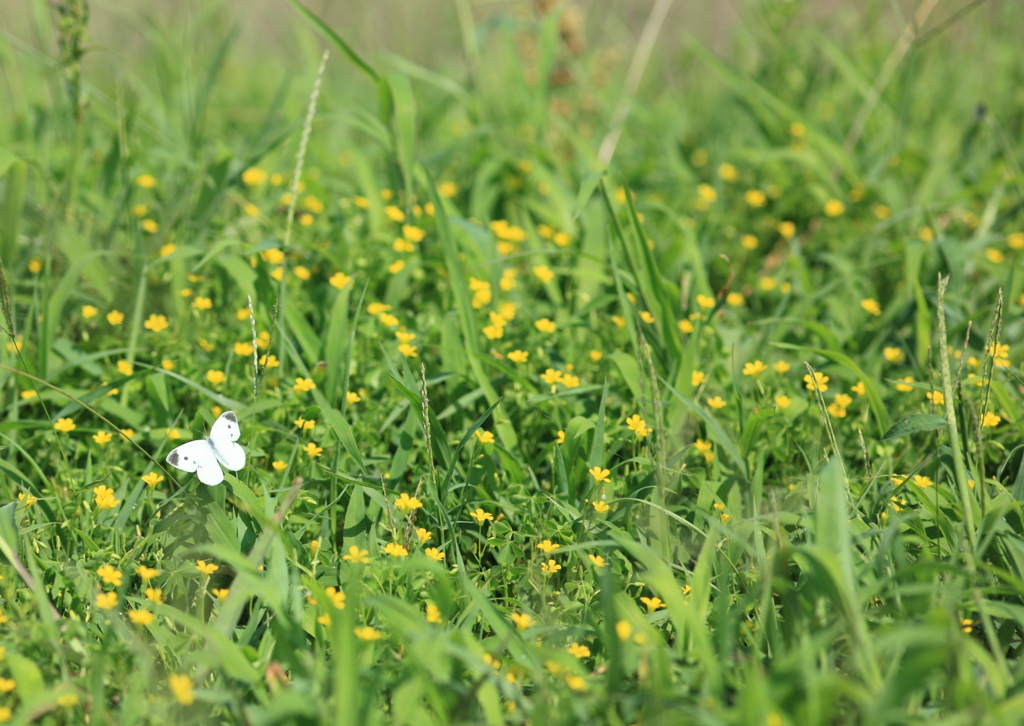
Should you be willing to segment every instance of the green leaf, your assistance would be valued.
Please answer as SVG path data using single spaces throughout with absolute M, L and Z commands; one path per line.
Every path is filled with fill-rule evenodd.
M 902 418 L 896 421 L 882 437 L 882 441 L 908 436 L 916 432 L 937 430 L 947 425 L 945 417 L 936 414 L 920 413 Z
M 294 0 L 288 0 L 291 5 L 312 25 L 330 41 L 355 65 L 376 84 L 380 75 L 365 61 L 338 35 L 317 16 Z

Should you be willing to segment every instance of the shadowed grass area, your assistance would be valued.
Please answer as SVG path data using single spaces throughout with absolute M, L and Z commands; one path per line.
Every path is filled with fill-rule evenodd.
M 279 6 L 275 30 L 290 40 L 255 48 L 222 4 L 140 12 L 141 45 L 92 43 L 89 6 L 28 4 L 0 41 L 6 112 L 0 124 L 0 722 L 59 724 L 583 723 L 654 724 L 1016 723 L 1021 709 L 1024 572 L 1019 260 L 1024 252 L 1020 9 L 1007 5 L 842 8 L 822 19 L 820 7 L 768 1 L 745 6 L 728 36 L 707 38 L 679 24 L 679 7 L 630 8 L 538 3 L 476 9 L 462 1 L 443 6 L 456 25 L 436 32 L 461 44 L 431 55 L 371 50 L 359 29 L 296 2 Z M 172 448 L 209 435 L 215 419 L 235 410 L 247 464 L 212 488 L 164 461 Z M 188 452 L 213 466 L 228 443 L 220 428 Z

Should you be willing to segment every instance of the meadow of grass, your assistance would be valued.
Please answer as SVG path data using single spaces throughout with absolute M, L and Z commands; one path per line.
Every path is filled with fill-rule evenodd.
M 194 4 L 190 25 L 144 24 L 145 43 L 116 50 L 91 47 L 86 0 L 30 4 L 33 32 L 0 34 L 4 92 L 0 142 L 0 723 L 85 724 L 1021 724 L 1024 711 L 1024 441 L 1021 436 L 1024 225 L 1024 56 L 1019 52 L 1024 10 L 1012 4 L 869 6 L 812 22 L 808 5 L 770 0 L 745 5 L 723 53 L 653 13 L 648 34 L 603 44 L 586 35 L 587 5 L 512 4 L 485 18 L 456 0 L 460 45 L 444 67 L 426 68 L 396 54 L 356 52 L 359 28 L 330 27 L 295 2 L 279 7 L 279 25 L 294 28 L 300 60 L 236 45 L 215 4 Z M 213 488 L 164 463 L 171 448 L 204 434 L 223 411 L 237 411 L 248 465 Z

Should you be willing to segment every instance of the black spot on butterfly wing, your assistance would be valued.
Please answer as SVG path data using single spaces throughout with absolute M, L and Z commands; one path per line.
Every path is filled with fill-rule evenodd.
M 223 414 L 223 418 L 237 425 L 237 417 L 234 411 L 228 411 Z

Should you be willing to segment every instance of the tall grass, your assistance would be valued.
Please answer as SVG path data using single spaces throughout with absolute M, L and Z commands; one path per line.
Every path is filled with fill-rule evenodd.
M 0 406 L 0 723 L 605 723 L 618 724 L 1017 723 L 1021 709 L 1024 564 L 1019 317 L 1024 286 L 1015 273 L 1024 245 L 1020 176 L 1019 9 L 1005 5 L 952 16 L 845 10 L 823 25 L 797 4 L 762 3 L 747 10 L 726 55 L 691 36 L 672 54 L 679 30 L 667 19 L 649 66 L 625 80 L 628 54 L 586 43 L 579 8 L 562 6 L 477 18 L 468 3 L 456 3 L 465 60 L 440 69 L 359 51 L 356 28 L 333 27 L 296 1 L 281 16 L 309 57 L 305 73 L 268 85 L 283 62 L 271 49 L 239 48 L 215 6 L 181 29 L 147 25 L 149 44 L 117 80 L 90 76 L 87 5 L 32 6 L 43 44 L 0 35 L 10 112 L 0 123 Z M 163 463 L 168 450 L 205 432 L 228 409 L 238 412 L 248 465 L 213 488 Z M 250 98 L 244 120 L 220 100 Z M 599 148 L 621 128 L 610 163 Z

